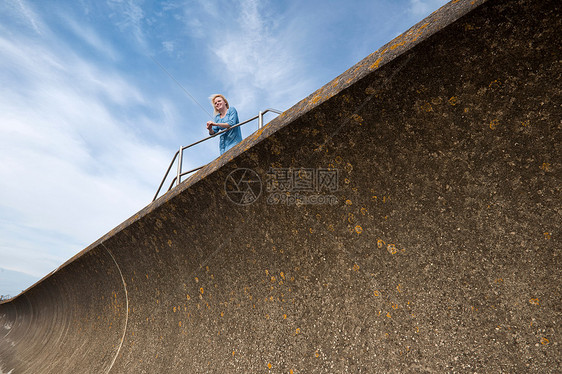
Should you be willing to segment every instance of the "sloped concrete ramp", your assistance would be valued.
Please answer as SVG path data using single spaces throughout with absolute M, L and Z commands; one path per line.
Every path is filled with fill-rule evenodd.
M 561 164 L 561 2 L 553 0 L 454 0 L 289 110 L 204 169 L 118 227 L 18 297 L 0 305 L 0 373 L 548 373 L 561 372 Z

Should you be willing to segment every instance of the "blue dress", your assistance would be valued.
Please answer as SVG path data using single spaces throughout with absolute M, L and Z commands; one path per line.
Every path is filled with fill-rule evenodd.
M 242 136 L 240 127 L 237 127 L 228 131 L 227 131 L 220 135 L 220 139 L 219 146 L 221 155 L 229 149 L 235 145 L 242 141 Z M 236 110 L 234 107 L 230 107 L 227 111 L 225 117 L 221 118 L 219 113 L 215 116 L 213 122 L 216 123 L 228 123 L 231 127 L 239 123 L 238 115 Z M 225 129 L 218 126 L 212 126 L 213 131 L 216 133 Z

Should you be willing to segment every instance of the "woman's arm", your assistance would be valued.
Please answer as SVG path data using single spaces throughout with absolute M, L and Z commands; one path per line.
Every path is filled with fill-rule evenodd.
M 230 108 L 227 113 L 225 117 L 221 120 L 225 122 L 215 123 L 212 124 L 215 126 L 217 126 L 222 128 L 225 129 L 229 128 L 239 123 L 238 115 L 236 109 L 234 108 Z

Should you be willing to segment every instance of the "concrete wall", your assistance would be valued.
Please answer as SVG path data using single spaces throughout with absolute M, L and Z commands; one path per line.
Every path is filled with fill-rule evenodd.
M 257 133 L 71 259 L 64 266 L 12 301 L 0 305 L 0 373 L 261 373 L 552 372 L 561 371 L 561 262 L 560 258 L 561 186 L 561 24 L 559 0 L 516 0 L 453 1 L 280 116 Z M 309 184 L 307 171 L 316 171 L 326 177 L 319 185 Z M 291 169 L 304 168 L 290 186 L 282 176 Z M 239 205 L 230 200 L 244 196 L 249 204 Z M 241 173 L 238 168 L 250 169 L 240 184 Z M 276 194 L 284 185 L 289 192 Z

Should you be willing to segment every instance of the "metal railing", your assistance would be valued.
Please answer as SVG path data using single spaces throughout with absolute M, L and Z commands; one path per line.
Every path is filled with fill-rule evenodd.
M 167 191 L 173 188 L 175 182 L 178 186 L 181 182 L 181 177 L 196 171 L 202 169 L 205 165 L 190 170 L 182 173 L 183 151 L 198 144 L 220 135 L 225 132 L 255 120 L 258 119 L 258 129 L 260 129 L 264 126 L 263 121 L 263 115 L 269 112 L 273 112 L 277 114 L 282 114 L 282 112 L 275 109 L 269 108 L 263 111 L 259 111 L 258 115 L 253 117 L 227 129 L 221 131 L 186 146 L 181 146 L 178 151 L 174 154 L 173 158 L 163 178 L 153 199 L 153 201 L 157 199 L 163 185 L 168 176 L 171 169 L 176 159 L 178 159 L 177 174 L 173 179 Z

